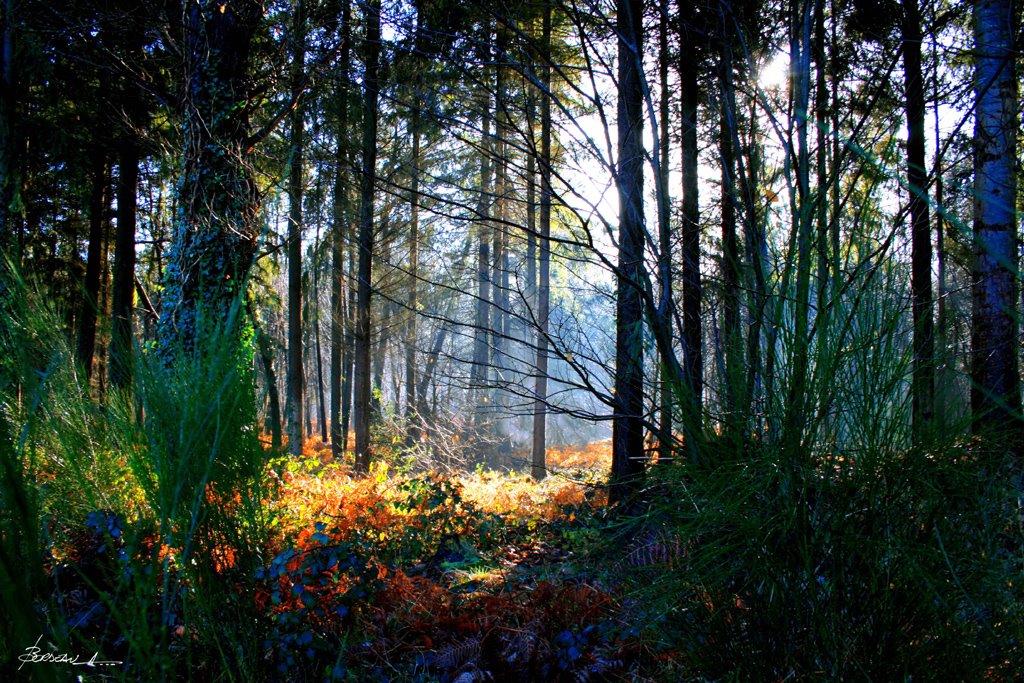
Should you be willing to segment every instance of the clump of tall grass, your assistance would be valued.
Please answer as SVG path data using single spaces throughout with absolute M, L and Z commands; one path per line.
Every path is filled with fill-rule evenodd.
M 915 435 L 911 428 L 910 391 L 911 359 L 902 271 L 894 266 L 858 281 L 837 301 L 827 328 L 819 331 L 807 350 L 812 361 L 806 385 L 795 388 L 786 370 L 795 350 L 783 304 L 771 323 L 783 329 L 775 352 L 780 360 L 772 393 L 762 397 L 768 415 L 725 425 L 722 436 L 701 444 L 702 459 L 655 470 L 653 490 L 672 492 L 653 501 L 642 524 L 658 526 L 659 552 L 636 553 L 656 560 L 627 565 L 627 581 L 651 622 L 651 637 L 689 673 L 713 680 L 1012 680 L 1024 669 L 1024 529 L 1021 524 L 1019 463 L 994 440 L 973 438 L 969 425 L 949 417 Z M 797 420 L 782 420 L 794 395 L 799 397 L 804 411 Z
M 6 313 L 0 334 L 3 342 L 0 453 L 2 459 L 0 585 L 4 585 L 2 656 L 6 664 L 40 636 L 67 651 L 98 652 L 108 659 L 124 660 L 119 672 L 125 679 L 164 680 L 186 673 L 225 671 L 244 679 L 255 679 L 262 644 L 257 607 L 246 596 L 246 586 L 264 560 L 260 555 L 270 522 L 266 510 L 265 456 L 256 431 L 251 375 L 239 364 L 232 320 L 209 324 L 193 352 L 177 354 L 172 366 L 153 355 L 136 351 L 134 386 L 109 393 L 102 406 L 92 399 L 61 330 L 60 317 L 42 293 L 9 274 L 0 297 Z M 71 603 L 89 605 L 85 614 Z

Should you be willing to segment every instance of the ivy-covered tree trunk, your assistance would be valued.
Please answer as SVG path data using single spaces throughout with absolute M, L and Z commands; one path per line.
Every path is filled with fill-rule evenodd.
M 179 352 L 193 352 L 201 334 L 227 323 L 236 307 L 239 292 L 255 256 L 258 233 L 259 197 L 248 161 L 251 144 L 247 102 L 250 96 L 248 75 L 250 47 L 263 10 L 258 0 L 185 0 L 184 11 L 187 81 L 184 101 L 183 166 L 178 188 L 178 206 L 167 261 L 159 337 L 164 361 L 170 364 Z

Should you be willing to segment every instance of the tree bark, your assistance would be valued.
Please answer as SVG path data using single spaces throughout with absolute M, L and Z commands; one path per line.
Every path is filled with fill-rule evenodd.
M 740 330 L 739 305 L 740 292 L 739 283 L 740 261 L 737 233 L 736 156 L 734 145 L 736 122 L 733 93 L 733 73 L 731 15 L 723 8 L 720 77 L 721 91 L 720 122 L 720 146 L 722 187 L 722 258 L 723 308 L 722 335 L 724 339 L 725 369 L 725 426 L 728 433 L 735 434 L 741 425 L 738 412 L 743 381 L 741 365 L 742 359 L 742 335 Z
M 303 361 L 302 321 L 302 248 L 304 177 L 303 147 L 304 143 L 304 122 L 303 105 L 297 104 L 290 116 L 290 150 L 288 187 L 289 209 L 288 232 L 288 340 L 287 405 L 289 449 L 293 457 L 300 457 L 305 436 L 303 425 L 304 395 L 305 383 Z M 299 97 L 304 75 L 305 45 L 304 0 L 297 0 L 291 29 L 292 69 L 292 97 Z
M 539 237 L 538 246 L 539 257 L 536 319 L 537 325 L 535 398 L 533 416 L 531 463 L 531 472 L 534 479 L 541 480 L 546 476 L 546 429 L 549 352 L 548 344 L 550 303 L 550 238 L 552 199 L 552 170 L 551 145 L 552 127 L 551 104 L 551 54 L 552 10 L 550 2 L 545 2 L 541 38 L 541 80 L 541 148 L 538 163 L 540 171 Z
M 250 97 L 249 60 L 251 44 L 262 15 L 262 4 L 254 0 L 226 0 L 220 3 L 185 3 L 187 96 L 184 106 L 184 167 L 178 190 L 178 207 L 171 247 L 168 253 L 159 337 L 163 362 L 172 366 L 180 351 L 191 353 L 202 336 L 223 325 L 232 325 L 228 338 L 240 344 L 239 291 L 252 264 L 256 251 L 260 205 L 259 192 L 248 161 L 252 145 L 246 100 Z
M 409 280 L 407 306 L 407 318 L 405 348 L 406 445 L 411 448 L 418 440 L 420 435 L 419 424 L 416 418 L 417 401 L 416 384 L 416 360 L 419 271 L 419 202 L 421 128 L 419 81 L 418 77 L 410 123 L 412 135 L 412 149 L 410 191 L 410 219 Z
M 477 250 L 477 287 L 475 309 L 474 349 L 471 373 L 471 390 L 476 397 L 474 408 L 474 421 L 479 425 L 488 393 L 487 388 L 489 373 L 488 333 L 490 328 L 490 299 L 491 295 L 490 268 L 490 240 L 487 228 L 489 220 L 492 195 L 491 132 L 491 117 L 487 110 L 486 95 L 484 101 L 481 124 L 482 130 L 481 135 L 480 188 L 476 214 Z
M 934 411 L 934 331 L 932 293 L 932 249 L 925 163 L 925 101 L 922 68 L 922 41 L 921 22 L 917 0 L 903 0 L 903 33 L 902 40 L 908 137 L 907 142 L 907 175 L 910 203 L 912 254 L 913 377 L 912 416 L 915 437 L 920 440 L 932 423 Z
M 115 240 L 111 321 L 112 325 L 108 368 L 110 385 L 117 388 L 125 388 L 131 384 L 133 373 L 133 317 L 135 287 L 137 194 L 140 157 L 140 146 L 133 130 L 125 130 L 120 145 L 117 196 L 117 226 Z
M 642 82 L 643 4 L 640 0 L 617 0 L 618 64 L 619 85 L 617 114 L 618 144 L 617 181 L 620 210 L 619 251 L 616 302 L 616 322 L 615 415 L 613 421 L 613 457 L 610 502 L 622 501 L 636 489 L 644 472 L 643 419 L 643 309 L 641 282 L 644 255 L 643 196 L 643 86 Z
M 369 0 L 365 6 L 366 33 L 363 43 L 364 65 L 362 153 L 362 165 L 360 183 L 360 206 L 354 368 L 354 389 L 355 469 L 359 474 L 368 472 L 372 456 L 370 440 L 371 392 L 371 326 L 372 266 L 375 239 L 374 230 L 374 195 L 376 172 L 379 81 L 379 60 L 381 33 L 380 16 L 380 0 Z
M 669 16 L 669 3 L 665 0 L 659 0 L 660 21 L 658 27 L 659 50 L 658 54 L 659 86 L 658 174 L 659 192 L 658 204 L 659 212 L 659 273 L 661 306 L 670 318 L 673 301 L 672 235 L 670 214 L 671 196 L 669 189 L 669 170 L 670 148 L 669 139 L 670 119 L 669 68 L 670 57 L 668 36 Z M 673 385 L 666 367 L 666 359 L 661 359 L 660 372 L 660 395 L 658 437 L 658 462 L 664 464 L 673 460 Z
M 344 454 L 342 445 L 348 434 L 343 434 L 341 414 L 343 362 L 342 344 L 345 333 L 345 244 L 348 233 L 348 175 L 346 171 L 350 163 L 350 153 L 346 141 L 349 135 L 348 110 L 348 83 L 351 48 L 351 14 L 349 0 L 342 0 L 340 21 L 342 34 L 339 59 L 339 83 L 334 94 L 339 110 L 336 133 L 337 147 L 335 158 L 336 165 L 333 192 L 333 221 L 331 237 L 332 268 L 331 275 L 330 381 L 331 400 L 330 413 L 332 456 L 335 462 L 340 462 Z
M 974 234 L 975 261 L 972 276 L 972 411 L 975 432 L 1002 433 L 1019 453 L 1021 446 L 1021 406 L 1018 359 L 1018 326 L 1017 297 L 1019 272 L 1016 215 L 1016 174 L 1017 89 L 1014 68 L 1015 15 L 1013 0 L 976 0 L 974 7 L 975 65 Z
M 684 35 L 680 36 L 682 44 L 680 60 L 682 133 L 681 140 L 683 193 L 682 206 L 682 290 L 684 367 L 687 386 L 685 390 L 689 397 L 685 419 L 695 428 L 699 430 L 702 420 L 703 374 L 703 359 L 701 318 L 702 286 L 700 270 L 700 231 L 698 159 L 698 57 L 694 44 L 697 38 L 687 34 L 691 27 L 684 23 Z M 693 20 L 691 15 L 686 21 Z
M 107 219 L 111 200 L 109 167 L 105 152 L 97 150 L 94 154 L 92 172 L 92 184 L 89 203 L 89 221 L 90 227 L 87 257 L 84 299 L 80 318 L 77 351 L 77 356 L 84 369 L 87 380 L 92 379 L 96 341 L 102 271 L 107 265 L 101 261 L 101 254 L 105 251 L 103 243 L 108 239 L 108 230 Z
M 17 263 L 20 259 L 19 247 L 22 233 L 20 210 L 21 200 L 21 176 L 20 133 L 17 123 L 17 103 L 19 91 L 16 64 L 16 34 L 17 18 L 15 10 L 15 0 L 4 0 L 2 18 L 2 45 L 0 49 L 0 125 L 0 249 Z

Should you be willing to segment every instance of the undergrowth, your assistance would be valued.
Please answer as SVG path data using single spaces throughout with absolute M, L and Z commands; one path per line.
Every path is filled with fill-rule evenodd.
M 121 680 L 482 682 L 499 681 L 1017 680 L 1024 667 L 1022 596 L 1024 564 L 1019 463 L 987 441 L 933 438 L 927 447 L 908 448 L 876 431 L 862 450 L 820 453 L 779 439 L 722 437 L 701 445 L 707 458 L 654 467 L 636 502 L 611 509 L 595 469 L 607 471 L 608 442 L 552 453 L 553 475 L 539 483 L 523 475 L 492 472 L 426 473 L 392 434 L 378 432 L 378 460 L 368 477 L 354 477 L 349 460 L 333 462 L 328 445 L 311 439 L 298 459 L 281 457 L 261 444 L 251 409 L 252 381 L 227 354 L 196 354 L 170 368 L 139 353 L 134 388 L 97 404 L 78 372 L 52 311 L 22 283 L 23 294 L 3 297 L 0 369 L 0 673 L 4 680 L 65 680 L 97 672 L 58 663 L 22 661 L 36 643 L 43 654 L 69 653 L 113 662 L 101 676 Z

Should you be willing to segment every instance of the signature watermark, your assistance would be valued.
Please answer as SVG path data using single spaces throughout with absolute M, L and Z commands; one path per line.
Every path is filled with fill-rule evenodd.
M 19 672 L 27 664 L 45 663 L 64 664 L 74 666 L 88 666 L 92 667 L 105 666 L 115 666 L 123 663 L 122 661 L 100 660 L 98 652 L 94 653 L 88 660 L 82 660 L 80 656 L 76 654 L 51 652 L 44 652 L 39 645 L 42 639 L 41 634 L 34 645 L 25 648 L 24 652 L 18 656 L 18 661 L 22 663 L 18 667 Z

